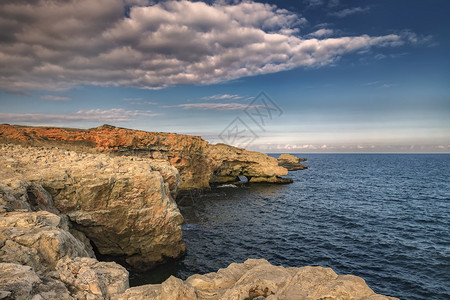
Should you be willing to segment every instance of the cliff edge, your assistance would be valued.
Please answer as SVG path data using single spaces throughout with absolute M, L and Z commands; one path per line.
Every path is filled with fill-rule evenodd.
M 198 188 L 207 188 L 214 183 L 235 182 L 239 175 L 248 176 L 251 182 L 261 182 L 282 183 L 291 182 L 291 180 L 279 177 L 287 174 L 287 170 L 279 166 L 277 160 L 264 154 L 221 144 L 211 145 L 199 137 L 169 133 L 150 132 L 120 128 L 108 125 L 104 125 L 96 128 L 88 129 L 57 128 L 51 127 L 32 127 L 3 124 L 0 128 L 0 143 L 11 143 L 32 146 L 56 147 L 74 151 L 108 153 L 112 155 L 129 156 L 166 160 L 179 171 L 180 177 L 179 189 L 184 190 Z

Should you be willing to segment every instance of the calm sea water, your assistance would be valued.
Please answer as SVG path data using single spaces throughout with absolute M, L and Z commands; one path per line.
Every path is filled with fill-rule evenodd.
M 265 258 L 275 265 L 292 266 L 318 265 L 332 268 L 339 274 L 352 274 L 362 277 L 375 292 L 398 297 L 402 299 L 450 299 L 450 155 L 398 154 L 311 154 L 303 156 L 308 158 L 308 170 L 290 172 L 289 176 L 295 180 L 294 184 L 284 185 L 255 184 L 239 188 L 224 188 L 198 195 L 191 205 L 180 207 L 185 218 L 184 235 L 188 251 L 184 260 L 164 265 L 146 274 L 132 273 L 131 285 L 160 282 L 172 274 L 183 279 L 195 273 L 214 272 L 234 262 L 242 262 L 249 258 Z

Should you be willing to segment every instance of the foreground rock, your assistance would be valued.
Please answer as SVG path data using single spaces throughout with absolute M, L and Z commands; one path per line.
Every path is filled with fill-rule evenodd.
M 75 238 L 68 230 L 67 223 L 59 216 L 47 211 L 32 212 L 28 211 L 15 211 L 0 213 L 0 299 L 31 299 L 35 300 L 48 299 L 109 299 L 114 295 L 123 293 L 128 287 L 128 272 L 122 267 L 114 263 L 100 262 L 89 256 L 93 255 L 86 248 L 82 241 Z
M 168 162 L 178 170 L 180 175 L 180 189 L 185 190 L 197 188 L 207 188 L 214 183 L 236 182 L 238 175 L 248 176 L 251 182 L 262 182 L 283 183 L 291 182 L 279 176 L 287 175 L 287 170 L 279 166 L 276 159 L 263 154 L 225 145 L 211 145 L 199 137 L 167 133 L 158 133 L 127 129 L 106 125 L 86 130 L 78 129 L 39 127 L 13 126 L 5 124 L 0 126 L 0 143 L 11 143 L 36 146 L 51 146 L 69 150 L 88 152 L 100 152 L 144 158 L 162 159 Z
M 164 160 L 158 160 L 136 157 L 113 157 L 109 155 L 94 153 L 80 153 L 72 151 L 13 145 L 0 145 L 0 179 L 0 192 L 4 195 L 0 200 L 1 210 L 8 211 L 18 209 L 58 211 L 63 215 L 67 215 L 71 222 L 73 234 L 88 244 L 91 240 L 100 253 L 125 257 L 128 263 L 138 268 L 149 268 L 170 258 L 177 258 L 184 254 L 185 248 L 181 227 L 183 219 L 173 197 L 176 195 L 179 182 L 178 171 Z
M 298 158 L 292 155 L 288 154 L 281 154 L 277 159 L 279 166 L 286 168 L 289 171 L 303 170 L 309 168 L 306 166 L 301 164 L 300 162 L 303 162 L 307 160 L 303 158 Z
M 130 288 L 123 294 L 115 296 L 114 299 L 120 300 L 135 299 L 183 300 L 206 299 L 258 299 L 279 300 L 300 299 L 304 300 L 313 299 L 343 299 L 368 300 L 397 299 L 377 294 L 368 287 L 363 279 L 352 275 L 337 275 L 331 268 L 315 267 L 287 268 L 279 266 L 274 266 L 262 259 L 250 259 L 241 264 L 233 263 L 225 269 L 221 269 L 216 273 L 211 273 L 204 275 L 193 275 L 185 281 L 171 277 L 161 284 L 155 285 L 147 285 Z

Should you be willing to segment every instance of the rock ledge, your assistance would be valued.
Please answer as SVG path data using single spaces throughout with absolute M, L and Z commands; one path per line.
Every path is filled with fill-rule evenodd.
M 124 293 L 113 298 L 119 300 L 144 299 L 173 300 L 198 300 L 202 299 L 245 300 L 257 299 L 278 300 L 289 300 L 300 299 L 304 300 L 323 299 L 379 300 L 398 299 L 396 298 L 380 295 L 371 290 L 362 278 L 350 275 L 337 275 L 331 268 L 315 267 L 287 268 L 272 265 L 264 259 L 249 259 L 243 263 L 232 263 L 225 269 L 221 269 L 217 272 L 203 275 L 194 275 L 183 281 L 172 276 L 161 284 L 138 286 L 129 289 Z

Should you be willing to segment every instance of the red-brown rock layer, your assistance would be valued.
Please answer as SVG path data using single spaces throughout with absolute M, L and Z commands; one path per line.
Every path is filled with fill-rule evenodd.
M 128 155 L 167 160 L 172 165 L 177 168 L 180 174 L 180 189 L 204 188 L 209 187 L 210 183 L 235 182 L 238 175 L 248 176 L 251 182 L 260 182 L 285 183 L 287 180 L 279 177 L 287 174 L 287 169 L 278 166 L 277 160 L 264 154 L 221 144 L 217 145 L 211 145 L 199 137 L 169 133 L 151 132 L 127 129 L 106 125 L 90 129 L 80 129 L 45 127 L 32 127 L 2 124 L 0 128 L 0 143 L 16 143 L 24 145 L 41 146 L 53 146 L 70 150 L 106 152 L 116 155 Z

